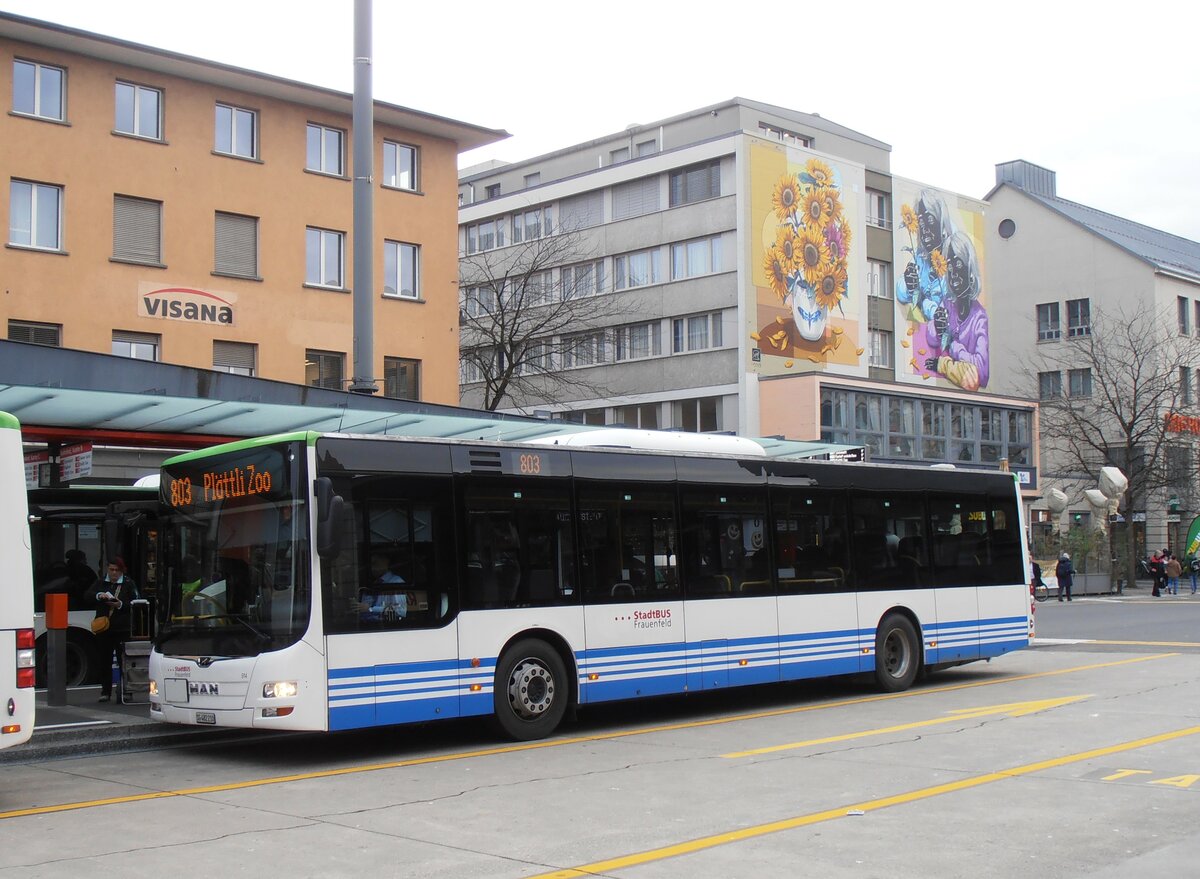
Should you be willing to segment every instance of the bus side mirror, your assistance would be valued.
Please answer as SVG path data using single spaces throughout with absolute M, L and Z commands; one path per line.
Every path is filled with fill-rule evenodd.
M 334 492 L 331 480 L 327 477 L 320 477 L 315 480 L 314 486 L 317 504 L 317 528 L 316 539 L 318 555 L 323 558 L 336 557 L 340 550 L 340 529 L 344 504 L 343 498 Z

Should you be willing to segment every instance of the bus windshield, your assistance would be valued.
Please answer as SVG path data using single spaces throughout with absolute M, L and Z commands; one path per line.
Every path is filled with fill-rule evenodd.
M 303 445 L 296 443 L 251 446 L 226 452 L 192 456 L 164 466 L 161 488 L 163 506 L 170 511 L 162 539 L 166 574 L 157 608 L 156 649 L 167 656 L 242 656 L 280 649 L 296 642 L 306 632 L 311 608 Z

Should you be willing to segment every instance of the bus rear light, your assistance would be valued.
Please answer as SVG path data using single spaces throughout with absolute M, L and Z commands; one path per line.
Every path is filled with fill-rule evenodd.
M 17 673 L 17 679 L 16 684 L 19 689 L 28 688 L 33 688 L 35 685 L 35 668 L 31 667 L 25 668 L 18 668 Z
M 282 717 L 290 715 L 294 711 L 294 706 L 283 706 L 285 707 L 267 708 L 262 709 L 262 717 Z
M 34 629 L 30 628 L 18 629 L 16 632 L 16 645 L 18 650 L 33 650 L 35 646 Z
M 8 724 L 0 728 L 0 734 L 5 734 L 18 733 L 22 730 L 20 724 Z

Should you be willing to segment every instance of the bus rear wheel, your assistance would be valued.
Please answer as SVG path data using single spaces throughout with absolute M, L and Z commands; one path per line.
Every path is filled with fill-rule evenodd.
M 551 734 L 564 717 L 569 697 L 564 663 L 558 653 L 546 642 L 531 638 L 517 642 L 504 652 L 497 666 L 494 688 L 494 718 L 504 733 L 515 740 L 526 741 L 543 738 Z
M 908 689 L 915 682 L 921 667 L 918 638 L 912 622 L 901 614 L 889 614 L 882 621 L 877 631 L 875 655 L 875 677 L 881 689 L 888 692 L 896 692 Z

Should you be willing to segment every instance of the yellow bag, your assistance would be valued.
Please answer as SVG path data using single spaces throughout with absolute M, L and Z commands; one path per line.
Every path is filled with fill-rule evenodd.
M 110 627 L 110 619 L 108 615 L 103 616 L 98 616 L 93 619 L 90 624 L 91 630 L 94 634 L 99 634 L 107 631 Z

